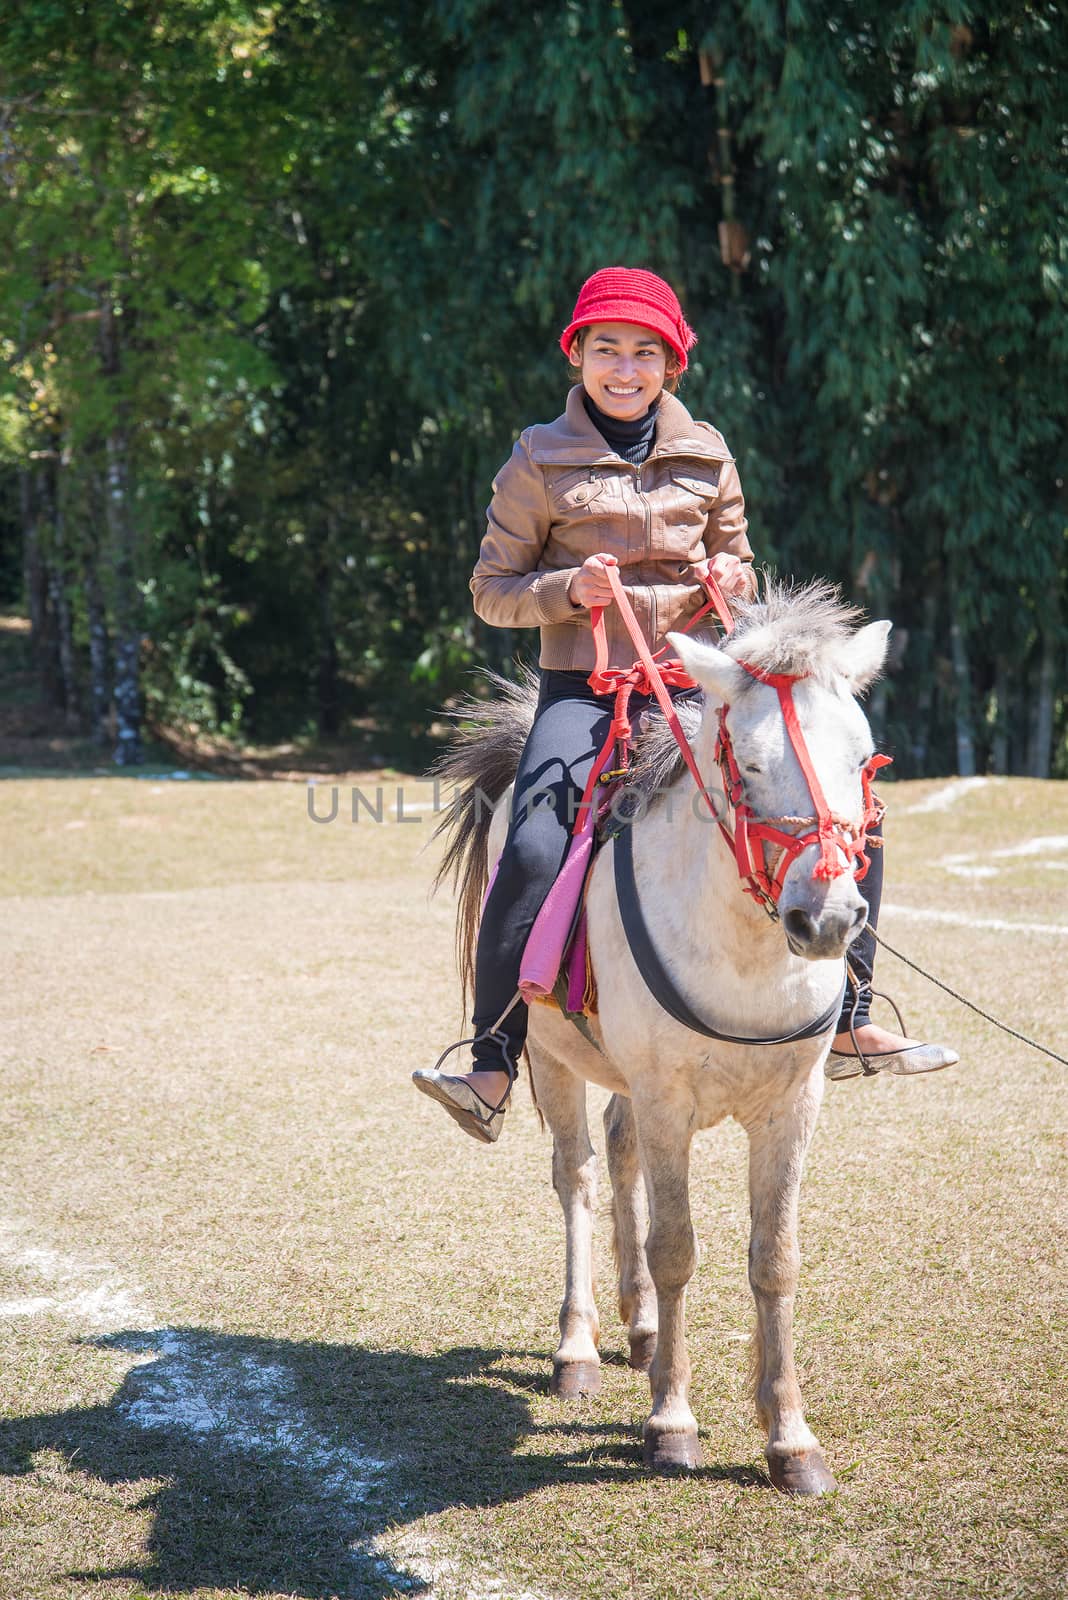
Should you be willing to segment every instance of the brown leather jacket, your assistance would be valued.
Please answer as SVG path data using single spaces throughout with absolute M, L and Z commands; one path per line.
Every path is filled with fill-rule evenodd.
M 580 385 L 569 393 L 565 413 L 554 422 L 525 429 L 494 482 L 487 529 L 470 583 L 476 614 L 491 626 L 541 628 L 541 667 L 590 671 L 595 660 L 589 610 L 572 604 L 567 587 L 587 556 L 600 552 L 614 553 L 643 633 L 653 647 L 694 613 L 706 597 L 691 573 L 692 563 L 725 550 L 752 563 L 739 476 L 722 435 L 707 423 L 693 420 L 678 398 L 662 393 L 653 450 L 640 468 L 630 465 L 608 447 L 585 411 Z M 611 666 L 629 667 L 636 654 L 614 607 L 606 612 Z M 755 574 L 749 566 L 750 593 L 755 592 Z

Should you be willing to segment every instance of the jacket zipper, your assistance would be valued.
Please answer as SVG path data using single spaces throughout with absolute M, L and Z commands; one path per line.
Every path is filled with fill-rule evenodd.
M 635 487 L 643 509 L 643 547 L 642 552 L 643 560 L 651 557 L 651 507 L 648 499 L 642 489 L 642 467 L 637 467 L 636 472 Z
M 638 466 L 636 470 L 635 487 L 643 509 L 643 535 L 642 562 L 652 559 L 651 542 L 651 505 L 642 488 L 642 466 Z M 650 642 L 654 644 L 658 635 L 655 585 L 649 585 L 650 615 Z

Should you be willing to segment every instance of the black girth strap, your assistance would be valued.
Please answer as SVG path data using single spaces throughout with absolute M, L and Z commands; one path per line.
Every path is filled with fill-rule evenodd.
M 808 1024 L 784 1035 L 752 1038 L 724 1033 L 697 1016 L 679 992 L 656 950 L 640 907 L 634 874 L 631 827 L 627 824 L 614 837 L 614 873 L 616 893 L 622 922 L 630 950 L 641 975 L 653 996 L 664 1010 L 683 1026 L 699 1034 L 721 1041 L 745 1045 L 778 1045 L 812 1038 L 826 1031 L 839 1017 L 845 993 L 845 978 L 836 1000 L 820 1017 Z

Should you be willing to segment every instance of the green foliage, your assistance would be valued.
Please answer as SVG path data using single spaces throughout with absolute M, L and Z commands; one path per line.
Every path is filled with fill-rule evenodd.
M 145 625 L 148 642 L 144 654 L 142 685 L 148 712 L 156 721 L 180 724 L 188 733 L 217 732 L 234 738 L 242 734 L 244 708 L 253 686 L 227 649 L 226 628 L 237 620 L 237 607 L 222 600 L 218 578 L 203 574 L 190 566 L 165 561 L 143 587 Z
M 10 548 L 20 520 L 19 477 L 45 496 L 36 534 L 65 575 L 78 640 L 86 639 L 85 564 L 102 572 L 112 631 L 143 630 L 142 683 L 154 717 L 264 734 L 316 720 L 325 733 L 368 711 L 415 729 L 480 659 L 501 665 L 520 641 L 477 625 L 466 591 L 492 475 L 520 428 L 560 410 L 567 380 L 555 341 L 582 277 L 610 260 L 647 265 L 675 282 L 699 337 L 682 398 L 723 430 L 740 461 L 758 557 L 801 576 L 824 572 L 898 627 L 894 670 L 872 709 L 904 772 L 952 770 L 966 722 L 980 763 L 1035 771 L 1065 750 L 1065 661 L 1068 123 L 1063 76 L 1068 20 L 1053 0 L 1000 0 L 980 12 L 964 0 L 689 3 L 638 7 L 627 0 L 552 0 L 524 10 L 497 0 L 402 0 L 386 10 L 365 0 L 199 0 L 70 7 L 28 0 L 0 38 L 0 101 L 10 136 L 0 163 L 10 202 L 0 213 L 0 323 L 8 369 L 0 396 L 0 526 Z M 723 265 L 719 227 L 730 219 L 744 232 L 745 269 Z M 104 489 L 118 454 L 129 475 L 125 524 Z M 54 537 L 38 462 L 49 461 L 64 525 Z

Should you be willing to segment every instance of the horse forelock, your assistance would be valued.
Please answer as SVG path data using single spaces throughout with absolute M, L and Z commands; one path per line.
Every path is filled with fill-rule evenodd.
M 769 673 L 809 676 L 826 687 L 834 687 L 841 675 L 837 663 L 839 648 L 850 638 L 862 616 L 860 609 L 842 599 L 839 589 L 822 580 L 796 585 L 766 580 L 763 597 L 750 602 L 736 603 L 736 629 L 721 646 L 725 653 Z

